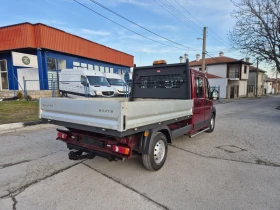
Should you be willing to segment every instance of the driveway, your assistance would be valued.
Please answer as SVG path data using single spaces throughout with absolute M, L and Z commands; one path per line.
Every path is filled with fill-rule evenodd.
M 76 209 L 247 209 L 280 209 L 280 140 L 280 110 L 275 109 L 280 105 L 280 97 L 272 96 L 262 99 L 237 101 L 230 103 L 216 105 L 217 111 L 216 127 L 214 132 L 210 134 L 206 133 L 190 138 L 185 136 L 177 139 L 169 147 L 167 160 L 165 166 L 158 172 L 147 171 L 142 165 L 140 157 L 127 161 L 111 162 L 98 157 L 94 159 L 77 162 L 68 160 L 68 152 L 64 143 L 55 140 L 56 134 L 55 128 L 51 128 L 13 133 L 0 134 L 0 209 L 38 210 L 51 209 L 63 210 Z

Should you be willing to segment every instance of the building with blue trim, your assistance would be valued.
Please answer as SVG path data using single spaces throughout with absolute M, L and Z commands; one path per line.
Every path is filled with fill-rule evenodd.
M 22 85 L 20 75 L 24 75 L 24 69 L 31 68 L 36 70 L 32 72 L 38 72 L 38 77 L 40 90 L 49 90 L 49 80 L 59 80 L 59 73 L 61 69 L 69 68 L 74 69 L 81 68 L 91 70 L 97 70 L 102 72 L 123 74 L 130 71 L 130 69 L 133 65 L 133 56 L 90 41 L 54 28 L 41 24 L 22 23 L 22 24 L 8 26 L 0 28 L 0 74 L 1 78 L 0 85 L 0 91 L 7 90 L 20 90 Z

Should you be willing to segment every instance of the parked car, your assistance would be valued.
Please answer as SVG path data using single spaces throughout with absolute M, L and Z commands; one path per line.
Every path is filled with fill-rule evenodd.
M 129 95 L 130 91 L 130 88 L 121 77 L 120 75 L 113 73 L 104 73 L 105 76 L 112 88 L 113 87 L 115 89 L 116 95 L 120 96 Z
M 70 94 L 80 96 L 85 96 L 94 97 L 98 96 L 111 97 L 115 95 L 115 90 L 109 83 L 105 77 L 101 72 L 92 70 L 91 71 L 83 69 L 62 69 L 60 75 L 59 90 L 62 96 L 67 98 L 68 94 Z

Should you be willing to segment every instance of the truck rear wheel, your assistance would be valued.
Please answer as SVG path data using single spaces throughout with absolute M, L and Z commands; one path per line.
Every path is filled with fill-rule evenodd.
M 142 154 L 142 160 L 144 165 L 148 170 L 155 171 L 161 169 L 165 162 L 167 156 L 168 146 L 166 137 L 163 133 L 159 132 L 158 133 L 157 132 L 152 140 L 151 138 L 151 142 L 150 145 L 152 148 L 152 154 Z

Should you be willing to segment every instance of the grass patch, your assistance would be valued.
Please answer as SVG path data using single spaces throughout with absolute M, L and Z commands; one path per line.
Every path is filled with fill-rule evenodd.
M 28 101 L 23 100 L 21 101 L 4 101 L 0 102 L 0 124 L 14 123 L 17 122 L 26 122 L 39 120 L 38 115 L 39 104 L 38 102 Z

